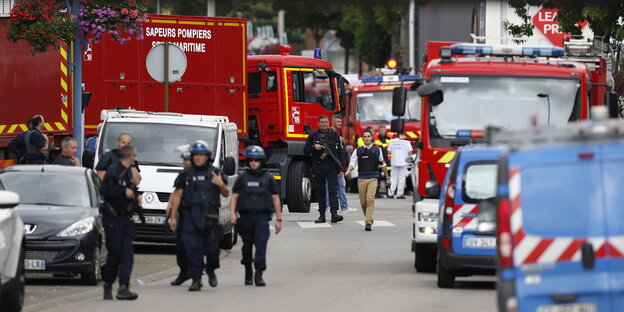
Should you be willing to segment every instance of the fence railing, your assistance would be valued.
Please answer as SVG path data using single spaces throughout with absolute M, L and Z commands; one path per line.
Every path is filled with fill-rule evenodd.
M 5 17 L 9 16 L 9 14 L 13 6 L 17 0 L 0 0 L 0 17 Z

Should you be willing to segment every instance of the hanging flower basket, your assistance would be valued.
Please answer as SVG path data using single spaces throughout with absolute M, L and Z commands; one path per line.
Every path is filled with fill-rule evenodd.
M 62 41 L 68 43 L 74 40 L 75 32 L 75 25 L 64 0 L 22 0 L 17 2 L 11 11 L 8 23 L 9 34 L 8 39 L 14 42 L 25 39 L 33 48 L 32 53 L 39 52 L 44 52 L 49 48 L 58 49 Z M 80 0 L 81 8 L 78 14 L 78 26 L 83 36 L 86 36 L 88 43 L 99 42 L 106 33 L 110 34 L 114 40 L 123 44 L 134 38 L 143 39 L 141 24 L 146 20 L 147 15 L 145 14 L 149 0 L 142 0 L 138 2 L 134 0 L 121 1 L 107 0 Z

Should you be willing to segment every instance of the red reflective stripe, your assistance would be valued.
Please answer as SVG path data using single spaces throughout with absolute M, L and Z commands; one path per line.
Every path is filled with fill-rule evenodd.
M 595 251 L 595 257 L 598 258 L 605 258 L 606 256 L 606 247 L 608 243 L 606 243 L 606 242 L 602 244 L 599 249 Z
M 511 199 L 511 210 L 512 214 L 519 209 L 520 205 L 520 198 L 519 193 L 516 197 Z
M 521 241 L 522 241 L 526 234 L 522 228 L 520 228 L 513 236 L 513 243 L 514 247 L 519 245 Z
M 572 258 L 580 248 L 585 242 L 586 241 L 580 240 L 574 240 L 564 251 L 557 260 L 557 262 L 562 261 L 568 261 L 572 260 Z
M 624 255 L 616 248 L 611 244 L 610 243 L 606 243 L 609 245 L 609 253 L 611 257 L 620 258 L 624 257 Z
M 547 248 L 552 244 L 553 240 L 551 239 L 544 239 L 538 244 L 525 260 L 524 263 L 532 263 L 537 262 L 537 261 L 542 255 Z
M 463 217 L 458 223 L 455 227 L 459 227 L 463 228 L 464 227 L 474 219 L 474 217 Z M 478 210 L 478 205 L 477 205 L 472 209 L 471 209 L 469 213 L 476 213 Z

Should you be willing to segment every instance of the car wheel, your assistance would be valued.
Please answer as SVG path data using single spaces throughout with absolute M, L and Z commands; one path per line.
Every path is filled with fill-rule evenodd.
M 455 278 L 455 274 L 451 271 L 445 269 L 443 265 L 442 266 L 438 260 L 437 267 L 437 284 L 439 288 L 453 288 L 454 286 Z
M 2 300 L 0 303 L 0 311 L 14 312 L 18 312 L 22 310 L 24 301 L 25 285 L 24 257 L 23 251 L 19 261 L 18 270 L 14 281 L 10 282 L 12 284 L 9 290 L 5 291 L 1 294 Z
M 310 205 L 312 194 L 312 189 L 311 174 L 307 164 L 303 161 L 294 161 L 291 165 L 288 171 L 288 177 L 286 181 L 286 190 L 287 204 L 289 212 L 308 213 L 310 210 Z
M 99 280 L 101 279 L 101 269 L 100 248 L 96 247 L 93 258 L 93 263 L 90 271 L 81 274 L 81 280 L 83 284 L 88 285 L 97 285 Z
M 232 225 L 230 231 L 223 236 L 223 239 L 220 245 L 221 248 L 227 250 L 231 250 L 236 243 L 237 239 L 237 231 L 236 226 Z
M 435 251 L 429 248 L 423 247 L 422 245 L 416 244 L 415 249 L 415 268 L 417 272 L 426 273 L 432 273 L 436 271 L 436 255 Z

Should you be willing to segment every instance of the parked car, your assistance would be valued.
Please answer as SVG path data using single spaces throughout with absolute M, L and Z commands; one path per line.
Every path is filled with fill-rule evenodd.
M 493 232 L 488 229 L 483 230 L 477 228 L 480 206 L 494 199 L 496 195 L 496 187 L 497 161 L 502 152 L 501 147 L 491 147 L 484 145 L 470 145 L 459 148 L 447 172 L 442 188 L 439 211 L 438 230 L 437 285 L 441 288 L 453 288 L 456 276 L 485 275 L 494 275 L 496 267 L 496 238 Z
M 496 221 L 498 245 L 498 311 L 621 311 L 624 304 L 624 212 L 621 205 L 624 200 L 624 122 L 612 120 L 577 123 L 569 126 L 531 129 L 520 132 L 503 132 L 493 137 L 493 142 L 508 144 L 508 148 L 501 157 L 498 170 Z M 479 227 L 486 227 L 492 221 L 480 220 Z
M 23 219 L 26 237 L 24 267 L 27 272 L 56 273 L 79 273 L 82 281 L 89 285 L 96 285 L 101 276 L 101 267 L 106 260 L 105 238 L 99 210 L 101 199 L 99 191 L 99 178 L 90 168 L 53 165 L 21 165 L 0 169 L 0 181 L 6 189 L 18 193 L 21 201 L 18 207 L 19 216 Z
M 3 190 L 2 183 L 0 183 L 0 311 L 15 312 L 21 311 L 23 306 L 25 289 L 24 256 L 24 225 L 15 207 L 19 204 L 19 195 L 13 192 Z

